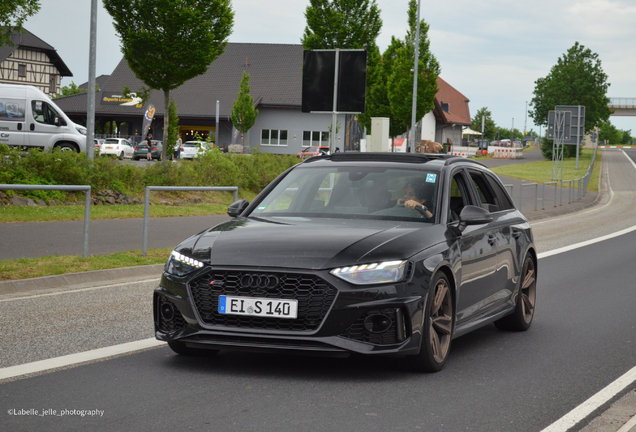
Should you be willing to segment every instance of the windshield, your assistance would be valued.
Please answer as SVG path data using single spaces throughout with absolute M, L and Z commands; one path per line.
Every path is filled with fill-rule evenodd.
M 381 167 L 334 167 L 313 168 L 309 167 L 298 168 L 289 173 L 270 193 L 261 200 L 251 215 L 263 218 L 314 217 L 379 219 L 388 220 L 411 220 L 431 222 L 435 216 L 438 191 L 439 175 L 434 172 L 406 169 L 392 169 Z

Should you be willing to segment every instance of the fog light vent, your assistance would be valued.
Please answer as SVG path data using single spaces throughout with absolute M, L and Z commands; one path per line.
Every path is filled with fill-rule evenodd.
M 391 318 L 386 315 L 382 314 L 373 314 L 365 317 L 364 323 L 365 329 L 371 333 L 377 333 L 375 334 L 383 333 L 388 330 L 392 326 L 392 322 Z

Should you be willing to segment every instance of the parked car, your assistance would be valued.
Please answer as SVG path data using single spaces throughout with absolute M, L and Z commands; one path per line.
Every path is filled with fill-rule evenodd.
M 281 174 L 251 203 L 241 199 L 228 207 L 230 219 L 182 241 L 170 254 L 154 296 L 155 336 L 178 354 L 191 355 L 235 349 L 239 350 L 316 353 L 343 356 L 350 354 L 403 356 L 418 371 L 440 371 L 447 360 L 453 339 L 492 322 L 501 330 L 525 331 L 531 326 L 535 309 L 537 256 L 530 224 L 518 210 L 496 175 L 477 161 L 447 155 L 348 153 L 310 158 Z
M 142 141 L 134 147 L 133 160 L 147 159 L 148 147 L 146 144 L 146 141 Z M 156 140 L 151 140 L 152 145 L 150 151 L 151 149 L 151 158 L 154 160 L 162 161 L 162 141 Z
M 297 157 L 302 158 L 317 156 L 321 154 L 328 154 L 329 152 L 329 147 L 327 146 L 311 146 L 305 148 L 300 152 L 297 155 Z
M 188 159 L 192 159 L 198 157 L 206 152 L 212 146 L 204 141 L 187 141 L 183 144 L 180 155 L 180 158 Z
M 121 138 L 106 138 L 100 148 L 100 155 L 112 155 L 117 157 L 120 159 L 128 158 L 132 158 L 134 153 L 134 149 L 127 139 Z
M 95 147 L 94 148 L 95 152 L 99 151 L 101 146 L 104 142 L 106 140 L 102 139 L 94 139 L 94 143 Z

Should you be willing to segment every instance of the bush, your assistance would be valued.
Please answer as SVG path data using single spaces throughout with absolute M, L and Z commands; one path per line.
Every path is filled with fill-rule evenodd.
M 26 154 L 5 145 L 0 145 L 0 183 L 13 184 L 70 185 L 90 185 L 93 193 L 109 189 L 140 197 L 145 193 L 145 186 L 237 186 L 240 194 L 243 191 L 258 193 L 278 175 L 300 161 L 293 155 L 278 155 L 256 152 L 250 155 L 224 153 L 217 149 L 212 149 L 200 157 L 193 160 L 182 160 L 177 164 L 168 162 L 154 163 L 148 166 L 134 166 L 120 163 L 115 158 L 97 157 L 91 162 L 85 153 L 63 152 L 56 149 L 49 153 L 37 150 L 31 150 Z M 65 193 L 57 191 L 35 191 L 21 193 L 21 195 L 31 196 L 49 201 L 54 198 L 60 200 L 76 195 L 78 200 L 83 199 L 83 193 Z

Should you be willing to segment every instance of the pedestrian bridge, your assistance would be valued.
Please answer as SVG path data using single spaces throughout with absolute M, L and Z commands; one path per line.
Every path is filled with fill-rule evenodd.
M 609 108 L 614 111 L 612 116 L 636 116 L 636 98 L 610 98 L 610 102 L 608 105 Z

